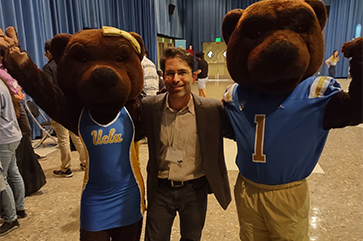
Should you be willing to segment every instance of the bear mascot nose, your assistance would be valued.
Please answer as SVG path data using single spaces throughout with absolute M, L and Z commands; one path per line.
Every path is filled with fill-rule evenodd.
M 286 66 L 290 66 L 291 64 L 295 62 L 298 57 L 298 51 L 297 47 L 293 44 L 287 41 L 280 41 L 267 46 L 267 47 L 264 53 L 264 54 L 263 58 L 268 62 L 274 66 L 273 68 L 275 69 L 279 69 Z
M 94 85 L 100 88 L 104 89 L 108 89 L 114 86 L 118 83 L 119 79 L 119 77 L 115 72 L 115 71 L 109 68 L 105 67 L 98 67 L 100 68 L 96 68 L 92 73 L 90 77 L 90 79 Z

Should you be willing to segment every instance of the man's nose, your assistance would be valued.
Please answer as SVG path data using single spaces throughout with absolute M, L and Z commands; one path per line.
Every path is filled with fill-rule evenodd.
M 181 78 L 180 77 L 178 73 L 176 72 L 174 75 L 173 81 L 177 81 L 175 82 L 180 81 Z

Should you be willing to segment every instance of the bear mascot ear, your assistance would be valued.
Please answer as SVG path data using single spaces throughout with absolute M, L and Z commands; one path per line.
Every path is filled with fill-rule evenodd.
M 313 9 L 318 19 L 321 29 L 323 30 L 326 23 L 327 16 L 327 12 L 326 8 L 324 4 L 321 0 L 305 0 L 306 3 L 310 5 Z
M 140 46 L 140 50 L 141 50 L 139 54 L 138 52 L 138 55 L 140 59 L 141 60 L 142 60 L 145 54 L 145 52 L 144 43 L 142 37 L 136 33 L 132 32 L 128 32 L 139 42 Z
M 237 24 L 239 20 L 242 15 L 244 10 L 242 9 L 236 9 L 229 11 L 226 15 L 223 20 L 222 27 L 222 31 L 223 37 L 227 45 L 229 40 L 229 39 Z
M 58 66 L 64 54 L 64 51 L 72 35 L 70 34 L 66 34 L 62 33 L 64 34 L 57 34 L 51 41 L 51 50 L 53 58 Z

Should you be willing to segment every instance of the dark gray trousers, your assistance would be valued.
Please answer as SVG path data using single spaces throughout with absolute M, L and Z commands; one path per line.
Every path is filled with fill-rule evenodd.
M 330 76 L 334 78 L 335 78 L 336 74 L 336 66 L 332 66 L 332 65 L 328 68 L 329 76 Z
M 207 206 L 208 183 L 205 177 L 203 177 L 197 181 L 188 183 L 183 186 L 184 187 L 173 188 L 164 181 L 160 181 L 156 192 L 151 202 L 148 203 L 145 237 L 145 241 L 169 241 L 173 222 L 177 212 L 179 213 L 180 219 L 180 225 L 181 241 L 198 241 L 200 240 L 205 221 Z

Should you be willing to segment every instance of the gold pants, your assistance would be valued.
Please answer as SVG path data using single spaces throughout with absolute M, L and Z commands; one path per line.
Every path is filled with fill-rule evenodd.
M 279 185 L 265 185 L 256 183 L 246 178 L 239 174 L 236 183 L 234 191 L 240 226 L 240 239 L 244 241 L 265 241 L 274 240 L 309 241 L 308 231 L 309 225 L 309 200 L 310 202 L 308 187 L 306 179 L 290 183 Z

